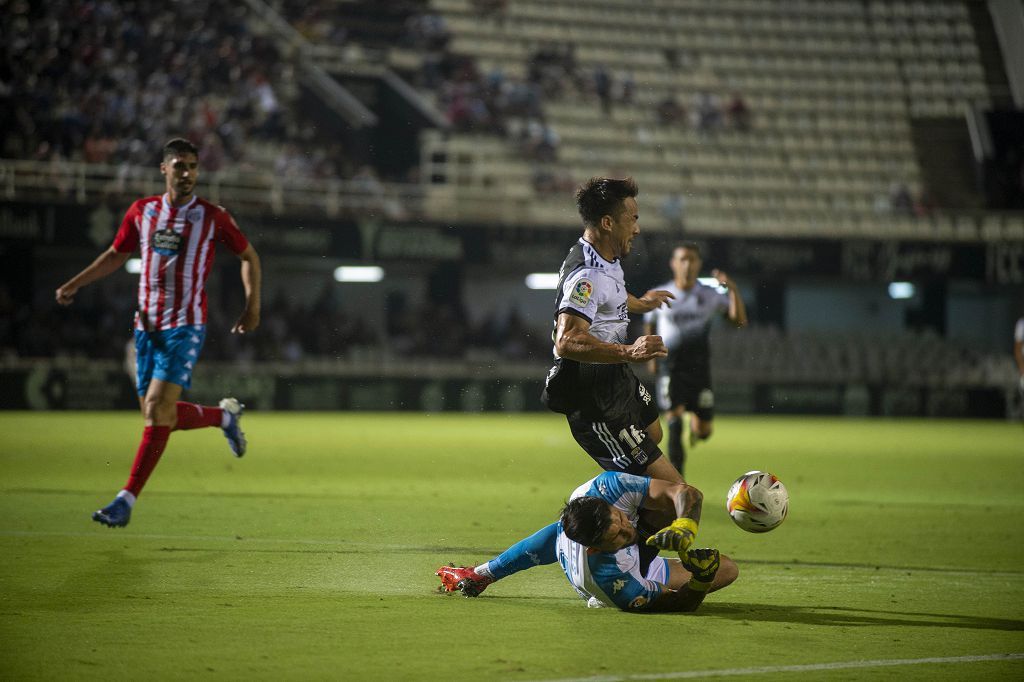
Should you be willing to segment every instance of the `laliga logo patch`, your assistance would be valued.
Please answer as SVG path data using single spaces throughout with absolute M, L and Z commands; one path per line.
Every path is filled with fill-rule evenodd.
M 630 453 L 633 460 L 638 464 L 645 464 L 649 458 L 640 446 L 635 446 Z
M 637 597 L 629 604 L 629 608 L 633 609 L 642 607 L 646 605 L 649 601 L 646 597 L 641 595 Z
M 587 306 L 593 292 L 593 286 L 587 279 L 581 279 L 576 284 L 570 298 L 571 301 L 581 306 Z
M 651 393 L 649 391 L 643 384 L 639 384 L 639 390 L 640 396 L 643 401 L 645 405 L 649 405 L 652 399 Z

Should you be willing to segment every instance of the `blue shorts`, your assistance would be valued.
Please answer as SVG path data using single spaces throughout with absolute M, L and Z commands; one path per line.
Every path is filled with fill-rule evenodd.
M 205 325 L 193 325 L 152 332 L 140 330 L 135 330 L 137 393 L 141 396 L 145 396 L 152 378 L 179 385 L 186 389 L 190 387 L 192 373 L 205 339 Z

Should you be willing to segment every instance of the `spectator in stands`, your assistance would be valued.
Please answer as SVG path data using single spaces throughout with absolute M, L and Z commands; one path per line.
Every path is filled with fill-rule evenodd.
M 910 191 L 906 183 L 900 182 L 898 183 L 893 183 L 890 189 L 890 204 L 892 212 L 897 215 L 914 216 L 913 205 L 913 199 Z
M 696 118 L 695 127 L 698 131 L 704 134 L 713 134 L 719 130 L 722 126 L 723 120 L 722 112 L 717 97 L 709 92 L 702 92 L 697 95 L 694 109 L 694 113 Z
M 665 62 L 672 70 L 678 69 L 680 66 L 680 56 L 678 50 L 673 47 L 666 47 L 663 51 Z
M 444 17 L 439 14 L 427 12 L 420 14 L 411 15 L 406 22 L 407 38 L 412 46 L 436 51 L 446 49 L 451 39 L 451 35 Z
M 741 93 L 733 93 L 732 98 L 727 107 L 726 112 L 732 127 L 737 131 L 745 132 L 750 129 L 750 111 Z
M 611 74 L 603 64 L 599 64 L 595 69 L 593 75 L 593 83 L 594 91 L 597 96 L 601 106 L 602 111 L 609 117 L 612 112 L 612 92 L 614 85 L 613 79 Z
M 557 160 L 560 137 L 551 127 L 536 119 L 532 119 L 527 122 L 523 144 L 523 151 L 526 156 L 541 162 L 552 162 Z
M 637 84 L 634 76 L 632 72 L 626 72 L 620 81 L 620 94 L 619 101 L 625 105 L 632 105 L 635 100 Z
M 686 119 L 686 110 L 679 102 L 677 98 L 674 94 L 668 94 L 657 104 L 656 113 L 659 123 L 663 126 L 668 127 L 672 127 L 680 125 L 685 125 Z

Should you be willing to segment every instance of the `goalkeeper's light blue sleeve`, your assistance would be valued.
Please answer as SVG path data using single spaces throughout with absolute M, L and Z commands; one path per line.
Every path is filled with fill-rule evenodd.
M 583 496 L 597 497 L 616 507 L 625 513 L 631 522 L 635 526 L 638 520 L 639 512 L 648 494 L 650 485 L 650 478 L 619 472 L 605 472 L 578 487 L 572 494 L 570 500 Z
M 495 580 L 503 578 L 525 569 L 556 562 L 556 543 L 558 532 L 558 523 L 556 522 L 539 530 L 530 536 L 516 543 L 489 562 L 487 568 Z

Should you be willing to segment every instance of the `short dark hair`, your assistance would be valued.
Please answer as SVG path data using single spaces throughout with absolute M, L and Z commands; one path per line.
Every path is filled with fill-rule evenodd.
M 673 250 L 683 249 L 690 250 L 696 253 L 699 258 L 702 258 L 701 250 L 699 244 L 693 241 L 685 241 L 678 244 Z
M 190 141 L 184 138 L 175 138 L 168 141 L 164 146 L 162 152 L 162 159 L 166 159 L 172 156 L 177 156 L 189 153 L 198 156 L 198 148 Z
M 604 215 L 613 215 L 621 209 L 621 203 L 628 197 L 636 197 L 639 191 L 637 183 L 630 177 L 619 179 L 592 177 L 575 191 L 575 199 L 580 216 L 586 226 L 596 226 Z
M 563 532 L 571 540 L 587 547 L 593 547 L 600 544 L 611 523 L 611 515 L 608 503 L 599 497 L 583 496 L 571 500 L 564 505 L 561 514 L 561 521 Z

